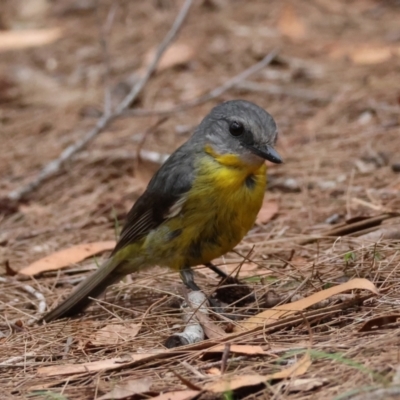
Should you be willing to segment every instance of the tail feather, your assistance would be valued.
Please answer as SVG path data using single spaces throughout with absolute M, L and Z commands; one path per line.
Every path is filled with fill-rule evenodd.
M 93 273 L 77 286 L 75 290 L 61 303 L 54 309 L 45 315 L 43 319 L 46 323 L 60 318 L 73 316 L 84 310 L 92 301 L 90 298 L 94 298 L 99 296 L 104 292 L 107 287 L 120 280 L 125 274 L 118 273 L 117 269 L 121 270 L 119 262 L 112 258 L 110 258 Z

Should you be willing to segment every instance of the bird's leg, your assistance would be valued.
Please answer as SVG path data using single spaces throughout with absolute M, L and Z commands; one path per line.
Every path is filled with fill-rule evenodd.
M 185 286 L 194 291 L 199 291 L 201 290 L 198 286 L 194 281 L 193 271 L 188 267 L 184 267 L 184 268 L 180 270 L 180 275 L 182 280 L 185 285 Z M 223 315 L 223 311 L 221 307 L 219 302 L 213 298 L 207 297 L 207 301 L 208 300 L 210 305 L 216 313 Z
M 194 281 L 193 271 L 189 268 L 191 267 L 184 267 L 184 268 L 180 270 L 180 275 L 182 280 L 185 285 L 185 286 L 194 291 L 199 291 L 201 290 Z
M 227 278 L 228 276 L 228 275 L 212 263 L 211 262 L 209 263 L 203 264 L 217 274 L 219 277 L 223 278 Z

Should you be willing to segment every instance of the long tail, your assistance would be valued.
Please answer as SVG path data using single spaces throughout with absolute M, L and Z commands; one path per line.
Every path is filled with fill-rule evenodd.
M 121 273 L 120 262 L 116 261 L 114 257 L 112 257 L 103 264 L 91 275 L 78 285 L 68 298 L 61 303 L 54 309 L 48 313 L 43 318 L 44 321 L 49 322 L 60 318 L 72 316 L 81 312 L 89 305 L 92 300 L 89 298 L 95 298 L 102 294 L 106 288 L 124 277 L 127 273 Z

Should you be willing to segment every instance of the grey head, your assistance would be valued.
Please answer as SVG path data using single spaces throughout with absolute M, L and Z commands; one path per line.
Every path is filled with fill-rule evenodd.
M 206 143 L 212 146 L 215 151 L 220 154 L 238 154 L 244 161 L 253 162 L 260 162 L 264 159 L 268 160 L 274 163 L 282 163 L 282 159 L 274 148 L 277 137 L 277 127 L 275 122 L 271 115 L 263 109 L 251 102 L 243 100 L 232 100 L 220 104 L 212 109 L 210 113 L 205 117 L 196 130 L 193 137 L 195 141 Z

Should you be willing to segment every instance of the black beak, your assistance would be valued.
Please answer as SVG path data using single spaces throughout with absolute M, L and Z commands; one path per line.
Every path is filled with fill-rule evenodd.
M 256 147 L 253 145 L 250 145 L 246 146 L 249 150 L 258 156 L 263 158 L 273 163 L 279 164 L 283 162 L 282 158 L 281 157 L 275 149 L 270 145 L 263 146 L 262 148 Z

